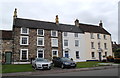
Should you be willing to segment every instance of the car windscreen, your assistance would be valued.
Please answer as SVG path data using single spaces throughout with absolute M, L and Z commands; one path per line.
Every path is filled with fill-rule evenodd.
M 48 62 L 48 60 L 46 59 L 37 58 L 36 61 L 44 62 Z

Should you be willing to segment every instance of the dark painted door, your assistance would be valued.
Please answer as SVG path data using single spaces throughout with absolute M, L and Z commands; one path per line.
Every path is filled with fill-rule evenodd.
M 99 52 L 99 61 L 101 61 L 101 52 Z
M 12 52 L 5 52 L 5 64 L 11 64 L 12 58 Z

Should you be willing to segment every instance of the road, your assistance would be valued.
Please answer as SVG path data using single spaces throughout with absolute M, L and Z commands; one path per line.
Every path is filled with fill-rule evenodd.
M 62 73 L 50 74 L 45 74 L 41 75 L 43 74 L 39 75 L 33 75 L 36 76 L 118 76 L 118 68 L 112 68 L 110 69 L 95 70 L 85 71 L 73 72 L 66 72 Z

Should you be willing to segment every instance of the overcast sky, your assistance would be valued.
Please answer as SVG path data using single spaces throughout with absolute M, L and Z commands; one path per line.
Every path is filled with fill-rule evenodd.
M 0 25 L 0 30 L 12 30 L 13 18 L 13 13 L 15 8 L 17 8 L 17 13 L 19 18 L 23 18 L 39 20 L 46 21 L 54 22 L 55 20 L 55 16 L 58 15 L 59 17 L 59 22 L 61 23 L 70 24 L 74 24 L 74 21 L 76 18 L 79 19 L 80 23 L 82 23 L 98 25 L 100 20 L 102 20 L 104 24 L 103 24 L 105 29 L 111 33 L 112 37 L 112 41 L 118 41 L 118 1 L 120 0 L 2 0 L 2 1 L 0 0 L 0 17 L 2 17 L 0 20 L 1 20 Z

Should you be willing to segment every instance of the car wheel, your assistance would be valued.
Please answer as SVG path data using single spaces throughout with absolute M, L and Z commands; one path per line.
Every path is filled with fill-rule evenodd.
M 37 70 L 37 66 L 35 65 L 34 69 Z
M 64 65 L 62 63 L 61 68 L 64 69 Z

